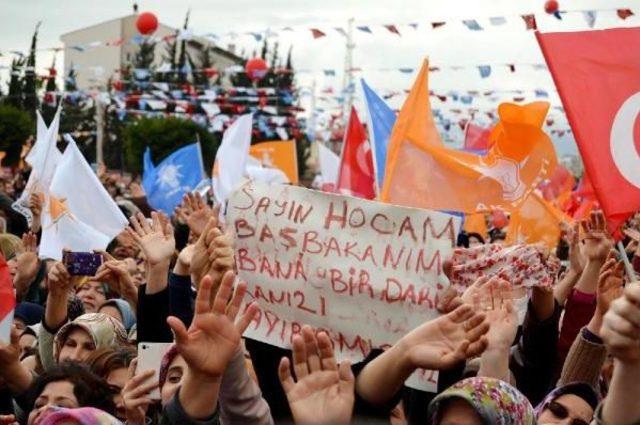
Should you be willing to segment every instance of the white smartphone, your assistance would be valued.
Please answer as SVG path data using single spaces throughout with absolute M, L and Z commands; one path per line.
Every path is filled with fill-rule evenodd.
M 173 343 L 139 342 L 138 347 L 137 368 L 136 373 L 141 373 L 148 370 L 155 370 L 155 375 L 151 378 L 158 381 L 159 377 L 161 362 L 165 354 L 169 349 Z M 149 394 L 150 399 L 158 400 L 161 398 L 159 388 L 157 388 Z

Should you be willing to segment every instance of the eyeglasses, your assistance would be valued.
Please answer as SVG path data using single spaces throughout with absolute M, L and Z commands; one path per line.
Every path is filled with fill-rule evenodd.
M 567 408 L 563 405 L 555 401 L 551 401 L 547 407 L 552 414 L 559 419 L 565 419 L 569 417 L 569 412 Z M 589 422 L 579 418 L 571 418 L 570 425 L 589 425 Z

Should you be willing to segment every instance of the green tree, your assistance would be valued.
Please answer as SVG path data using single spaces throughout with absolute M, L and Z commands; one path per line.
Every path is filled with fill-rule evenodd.
M 30 52 L 25 69 L 23 99 L 23 108 L 33 117 L 35 117 L 35 112 L 38 107 L 38 100 L 36 92 L 37 88 L 36 73 L 35 69 L 36 65 L 36 52 L 38 32 L 41 22 L 38 22 L 32 37 Z
M 140 69 L 149 69 L 153 63 L 154 57 L 155 48 L 156 44 L 145 39 L 139 46 L 133 61 L 134 67 Z
M 22 72 L 26 62 L 26 58 L 22 55 L 13 59 L 11 65 L 11 73 L 9 82 L 7 99 L 6 103 L 20 109 L 22 107 L 23 85 Z
M 130 122 L 124 129 L 124 150 L 127 169 L 133 172 L 141 172 L 143 154 L 146 147 L 150 146 L 153 162 L 157 164 L 174 151 L 185 145 L 193 143 L 198 135 L 202 149 L 204 165 L 207 172 L 211 169 L 220 142 L 219 138 L 194 122 L 173 117 L 161 118 L 145 118 Z
M 25 142 L 34 132 L 34 122 L 29 113 L 25 111 L 10 105 L 0 105 L 0 150 L 5 151 L 6 156 L 2 163 L 9 166 L 16 165 L 19 161 L 22 147 Z

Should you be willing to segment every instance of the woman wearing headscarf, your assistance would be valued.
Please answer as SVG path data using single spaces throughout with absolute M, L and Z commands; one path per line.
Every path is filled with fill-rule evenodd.
M 64 325 L 55 336 L 53 346 L 53 358 L 58 364 L 68 360 L 81 362 L 85 360 L 92 351 L 101 348 L 117 348 L 126 345 L 126 333 L 122 325 L 119 321 L 108 315 L 103 313 L 87 313 Z M 41 349 L 41 357 L 43 353 Z
M 512 386 L 503 381 L 492 378 L 482 377 L 472 377 L 456 383 L 433 399 L 428 408 L 428 418 L 427 423 L 431 425 L 442 425 L 462 423 L 477 425 L 536 425 L 536 420 L 533 408 L 525 396 Z
M 136 322 L 136 318 L 135 313 L 128 302 L 119 298 L 117 298 L 108 300 L 99 307 L 98 312 L 106 314 L 121 322 L 128 333 Z
M 554 424 L 564 420 L 570 420 L 572 425 L 587 425 L 591 423 L 595 411 L 599 403 L 599 397 L 593 388 L 588 384 L 579 382 L 575 382 L 558 387 L 550 393 L 536 409 L 536 416 L 539 425 Z
M 112 317 L 102 313 L 87 313 L 67 323 L 68 317 L 67 301 L 77 279 L 71 277 L 63 264 L 58 262 L 52 268 L 49 275 L 49 291 L 44 319 L 38 335 L 38 340 L 40 359 L 45 370 L 51 368 L 54 364 L 66 360 L 73 360 L 80 361 L 96 348 L 109 347 L 115 348 L 122 345 L 126 345 L 126 333 L 121 323 Z

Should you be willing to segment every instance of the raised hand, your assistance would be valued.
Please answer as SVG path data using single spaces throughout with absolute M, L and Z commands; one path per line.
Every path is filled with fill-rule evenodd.
M 223 275 L 228 271 L 233 269 L 235 264 L 234 255 L 231 238 L 227 235 L 223 234 L 219 228 L 215 226 L 217 222 L 214 218 L 211 218 L 194 247 L 191 259 L 190 270 L 193 282 L 199 282 L 206 275 L 210 275 L 214 283 L 214 288 L 218 286 Z
M 16 269 L 14 279 L 14 283 L 18 297 L 22 297 L 26 292 L 30 284 L 35 278 L 38 272 L 40 265 L 37 254 L 37 237 L 31 232 L 23 234 L 22 239 L 23 249 L 16 257 Z
M 612 302 L 610 307 L 604 317 L 601 332 L 601 336 L 607 346 L 610 353 L 621 362 L 631 364 L 638 364 L 640 361 L 640 285 L 637 281 L 626 286 L 622 296 Z
M 408 355 L 408 361 L 412 368 L 437 369 L 448 369 L 457 363 L 482 352 L 486 347 L 488 342 L 485 334 L 490 330 L 484 314 L 474 312 L 474 306 L 463 304 L 450 313 L 425 323 L 421 325 L 400 339 L 398 343 L 400 350 Z
M 107 253 L 103 251 L 101 253 L 105 261 L 98 269 L 94 278 L 96 280 L 107 283 L 111 289 L 131 304 L 134 311 L 137 304 L 138 295 L 138 291 L 133 279 L 125 262 L 117 260 Z
M 40 217 L 42 212 L 42 199 L 39 193 L 32 193 L 29 198 L 29 208 L 34 217 Z
M 302 329 L 302 336 L 296 334 L 293 338 L 293 366 L 297 381 L 291 376 L 291 367 L 289 359 L 285 357 L 281 360 L 279 368 L 279 378 L 287 397 L 295 423 L 300 424 L 346 424 L 350 422 L 355 398 L 354 393 L 355 379 L 348 361 L 342 363 L 339 368 L 334 357 L 333 349 L 328 335 L 324 332 L 319 332 L 316 337 L 312 328 L 306 325 Z
M 478 291 L 474 295 L 474 308 L 478 311 L 485 311 L 486 321 L 491 325 L 486 335 L 489 348 L 496 349 L 508 349 L 514 341 L 518 325 L 518 316 L 509 295 L 510 291 L 510 284 L 505 280 L 495 277 L 480 286 Z
M 258 310 L 257 304 L 253 303 L 249 304 L 237 323 L 234 323 L 239 312 L 243 298 L 246 293 L 246 283 L 239 283 L 234 294 L 232 288 L 235 276 L 233 272 L 227 272 L 213 301 L 211 299 L 213 282 L 210 276 L 206 276 L 200 284 L 195 305 L 195 314 L 191 325 L 187 331 L 181 320 L 172 316 L 166 320 L 175 333 L 175 340 L 178 351 L 184 358 L 191 372 L 208 380 L 219 380 L 240 344 L 241 336 Z
M 483 293 L 485 288 L 490 283 L 490 277 L 486 276 L 481 276 L 483 277 L 478 278 L 475 282 L 465 289 L 464 293 L 461 296 L 462 301 L 466 304 L 473 305 L 478 296 Z
M 61 262 L 56 262 L 49 271 L 48 278 L 48 289 L 50 294 L 66 299 L 71 291 L 73 290 L 77 279 L 73 278 L 69 273 L 65 265 Z
M 219 208 L 213 209 L 207 205 L 199 193 L 186 193 L 183 199 L 184 210 L 183 213 L 186 218 L 186 223 L 189 227 L 191 232 L 197 237 L 201 235 L 208 223 L 210 218 L 214 218 L 217 220 Z
M 22 393 L 27 390 L 31 383 L 32 377 L 30 373 L 20 362 L 20 357 L 21 349 L 19 343 L 20 332 L 15 325 L 12 325 L 10 335 L 10 341 L 8 344 L 0 343 L 0 369 L 0 380 L 4 380 L 11 391 L 17 394 Z
M 622 261 L 616 261 L 614 251 L 611 251 L 605 263 L 602 268 L 598 279 L 597 296 L 597 312 L 603 317 L 609 309 L 612 302 L 623 294 L 624 272 L 624 265 Z
M 606 230 L 606 221 L 602 212 L 603 211 L 593 211 L 588 219 L 581 222 L 585 235 L 583 241 L 583 252 L 588 261 L 604 262 L 609 252 L 613 246 L 613 241 L 608 234 Z
M 151 370 L 145 371 L 139 374 L 135 374 L 137 363 L 136 359 L 129 365 L 128 372 L 129 377 L 126 384 L 121 393 L 125 410 L 126 420 L 127 425 L 146 425 L 146 413 L 150 405 L 155 401 L 148 396 L 150 392 L 160 385 L 157 379 L 146 382 L 155 375 L 155 371 Z
M 581 273 L 584 268 L 585 264 L 585 259 L 581 252 L 580 241 L 580 222 L 576 222 L 573 226 L 568 232 L 569 253 L 570 269 L 578 275 Z
M 162 213 L 152 212 L 151 216 L 152 222 L 147 221 L 141 212 L 136 215 L 131 217 L 131 226 L 126 229 L 129 234 L 138 245 L 143 252 L 147 261 L 150 266 L 161 264 L 168 264 L 170 261 L 175 249 L 175 241 L 172 227 L 168 219 Z

